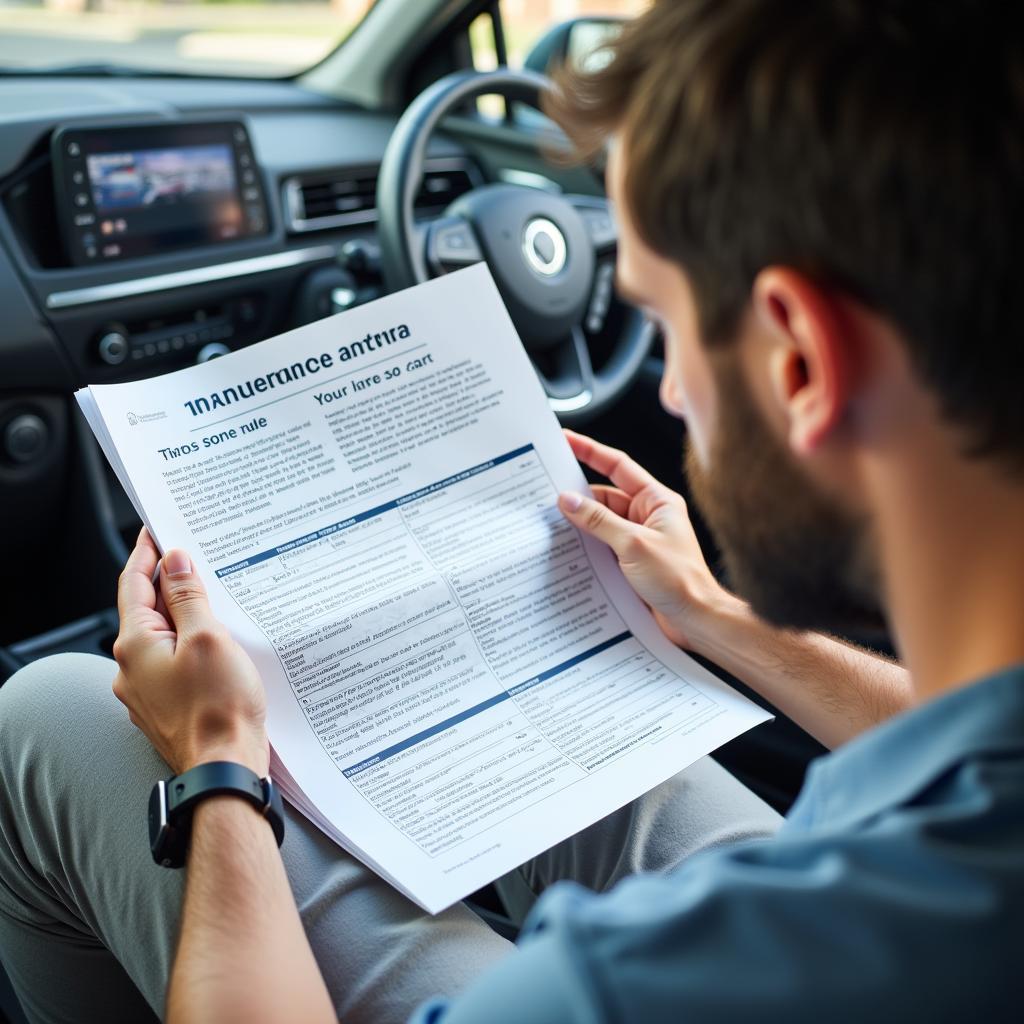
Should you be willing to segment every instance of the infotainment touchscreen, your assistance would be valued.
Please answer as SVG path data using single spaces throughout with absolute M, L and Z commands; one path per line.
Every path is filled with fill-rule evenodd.
M 98 263 L 227 242 L 267 233 L 266 201 L 243 122 L 199 122 L 62 129 L 54 137 L 54 166 L 60 218 L 74 263 Z

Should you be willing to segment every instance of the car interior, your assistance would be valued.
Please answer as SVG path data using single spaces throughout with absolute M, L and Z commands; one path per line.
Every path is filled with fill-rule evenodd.
M 372 4 L 321 3 L 352 31 L 310 67 L 261 72 L 245 61 L 171 67 L 140 43 L 112 57 L 11 62 L 0 68 L 0 492 L 2 559 L 12 570 L 0 626 L 0 686 L 19 666 L 60 651 L 87 651 L 109 657 L 119 624 L 114 603 L 116 580 L 140 525 L 75 404 L 76 388 L 158 375 L 207 360 L 486 258 L 557 416 L 565 423 L 630 453 L 662 480 L 685 493 L 682 469 L 683 428 L 658 405 L 662 358 L 655 326 L 614 294 L 615 227 L 599 168 L 565 162 L 565 139 L 537 109 L 547 70 L 561 61 L 600 60 L 600 45 L 643 5 L 477 0 L 378 0 Z M 502 257 L 502 223 L 525 204 L 577 232 L 586 257 L 572 266 L 587 300 L 578 323 L 518 300 L 516 259 Z M 781 812 L 791 805 L 818 744 L 782 716 L 719 749 L 715 757 Z M 230 174 L 238 201 L 229 209 L 177 215 L 167 197 L 203 185 L 189 175 Z M 488 888 L 469 902 L 494 928 L 515 935 L 495 893 Z M 127 204 L 139 180 L 125 153 L 169 161 L 144 178 L 144 209 Z M 192 167 L 174 165 L 173 153 L 191 147 L 223 158 Z M 0 1018 L 24 1019 L 0 969 Z M 13 18 L 9 29 L 38 44 L 44 33 Z M 112 7 L 81 0 L 78 18 Z M 698 532 L 714 565 L 714 544 L 699 521 Z M 884 637 L 857 638 L 884 648 Z

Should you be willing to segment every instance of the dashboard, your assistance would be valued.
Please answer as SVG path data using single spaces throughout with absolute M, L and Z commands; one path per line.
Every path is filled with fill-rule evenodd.
M 203 82 L 169 79 L 103 83 L 70 79 L 34 82 L 0 81 L 0 307 L 0 388 L 69 392 L 84 383 L 110 382 L 164 371 L 223 352 L 379 294 L 374 232 L 376 171 L 394 123 L 391 118 L 345 106 L 290 83 Z M 426 217 L 484 179 L 478 164 L 455 142 L 438 136 L 430 150 L 420 207 Z

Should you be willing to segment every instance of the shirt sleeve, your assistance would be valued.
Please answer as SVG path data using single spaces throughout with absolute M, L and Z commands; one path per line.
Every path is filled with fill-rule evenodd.
M 554 1024 L 558 1022 L 713 1022 L 754 1019 L 760 1024 L 790 1024 L 802 1020 L 929 1019 L 976 1019 L 984 1006 L 998 1020 L 1007 978 L 1019 974 L 1010 962 L 1015 943 L 1000 921 L 999 905 L 1010 890 L 1020 908 L 1020 883 L 1001 889 L 998 863 L 985 863 L 985 846 L 938 852 L 928 826 L 894 828 L 884 821 L 863 832 L 829 837 L 787 836 L 698 855 L 671 875 L 628 878 L 607 895 L 595 895 L 571 883 L 559 883 L 541 898 L 527 922 L 518 951 L 483 975 L 459 998 L 422 1007 L 415 1024 Z

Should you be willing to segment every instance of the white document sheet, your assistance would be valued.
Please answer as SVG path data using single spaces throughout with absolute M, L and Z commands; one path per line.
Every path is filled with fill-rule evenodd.
M 159 546 L 187 548 L 207 585 L 214 610 L 253 658 L 266 684 L 275 773 L 289 799 L 328 834 L 431 913 L 438 911 L 602 817 L 769 716 L 670 644 L 625 581 L 610 550 L 569 527 L 555 505 L 559 490 L 587 488 L 485 266 L 481 264 L 195 367 L 136 383 L 91 387 L 77 396 L 94 432 Z

